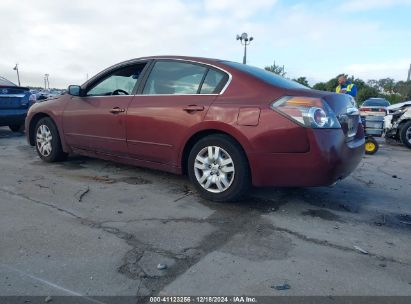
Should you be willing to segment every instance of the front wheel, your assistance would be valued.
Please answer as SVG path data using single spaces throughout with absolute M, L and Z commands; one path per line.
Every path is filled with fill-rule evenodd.
M 217 134 L 205 137 L 198 141 L 191 150 L 188 161 L 188 174 L 190 179 L 198 190 L 202 197 L 214 201 L 232 201 L 241 197 L 249 187 L 250 183 L 250 172 L 248 162 L 242 148 L 235 140 L 228 136 L 223 134 Z
M 48 117 L 46 117 L 39 120 L 36 126 L 35 131 L 35 143 L 36 149 L 38 154 L 41 159 L 47 162 L 54 162 L 61 161 L 66 159 L 67 155 L 62 149 L 62 148 L 58 131 L 52 119 Z
M 407 147 L 411 149 L 411 121 L 408 121 L 401 127 L 400 132 L 400 138 L 402 143 Z

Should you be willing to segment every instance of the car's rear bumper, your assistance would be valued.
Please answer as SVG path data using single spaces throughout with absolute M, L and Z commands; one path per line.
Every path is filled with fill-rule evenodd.
M 16 125 L 20 125 L 24 124 L 28 109 L 0 109 L 0 126 Z
M 308 129 L 307 133 L 310 144 L 310 150 L 305 153 L 249 153 L 250 166 L 252 169 L 252 178 L 254 186 L 306 187 L 331 185 L 338 180 L 346 177 L 357 167 L 361 160 L 364 153 L 364 132 L 362 126 L 359 126 L 357 136 L 348 143 L 341 129 L 328 129 L 324 130 L 316 129 Z

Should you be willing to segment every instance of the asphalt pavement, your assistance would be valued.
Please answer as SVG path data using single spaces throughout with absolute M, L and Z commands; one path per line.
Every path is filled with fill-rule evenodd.
M 28 145 L 23 134 L 12 133 L 6 128 L 0 128 L 0 296 L 48 296 L 71 295 L 96 296 L 203 295 L 267 295 L 330 296 L 357 295 L 411 296 L 411 150 L 399 145 L 382 144 L 376 155 L 366 156 L 353 174 L 333 187 L 286 189 L 274 188 L 252 189 L 244 200 L 234 203 L 215 203 L 203 200 L 196 193 L 186 177 L 73 155 L 64 163 L 46 164 L 39 159 L 34 148 Z

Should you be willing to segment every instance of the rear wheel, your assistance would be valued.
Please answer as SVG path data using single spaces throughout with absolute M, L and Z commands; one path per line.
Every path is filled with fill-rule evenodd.
M 400 138 L 402 143 L 407 147 L 411 149 L 411 121 L 408 121 L 401 127 L 400 132 Z
M 18 132 L 23 130 L 23 125 L 13 124 L 15 125 L 9 125 L 10 130 L 13 132 Z
M 379 145 L 377 141 L 372 137 L 367 137 L 365 141 L 365 153 L 369 155 L 375 154 L 378 150 L 379 149 Z
M 191 150 L 188 161 L 188 176 L 203 198 L 215 201 L 232 201 L 241 197 L 249 187 L 250 183 L 250 172 L 247 159 L 241 147 L 235 140 L 228 136 L 223 134 L 218 134 L 205 137 L 198 141 Z
M 37 152 L 41 159 L 47 162 L 53 162 L 62 161 L 66 159 L 67 155 L 62 149 L 60 139 L 57 128 L 51 118 L 46 117 L 39 120 L 36 126 L 35 131 L 35 144 Z

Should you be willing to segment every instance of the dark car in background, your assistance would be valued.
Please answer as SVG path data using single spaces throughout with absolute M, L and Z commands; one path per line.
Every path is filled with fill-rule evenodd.
M 0 76 L 0 126 L 8 126 L 14 133 L 23 129 L 25 120 L 28 110 L 32 104 L 36 102 L 36 96 L 30 92 L 29 88 L 25 87 L 18 86 L 10 81 Z
M 246 192 L 249 185 L 294 187 L 299 186 L 327 186 L 349 175 L 361 161 L 364 151 L 364 134 L 354 99 L 348 95 L 313 90 L 264 70 L 246 65 L 222 60 L 190 57 L 162 56 L 135 59 L 118 64 L 103 71 L 81 86 L 70 86 L 67 94 L 35 104 L 29 111 L 26 121 L 26 133 L 29 143 L 36 147 L 39 157 L 47 162 L 63 161 L 70 152 L 181 174 L 187 174 L 203 197 L 217 201 L 234 200 Z

